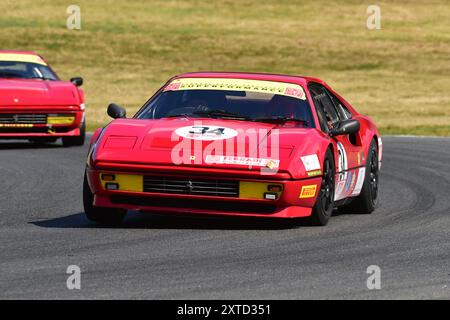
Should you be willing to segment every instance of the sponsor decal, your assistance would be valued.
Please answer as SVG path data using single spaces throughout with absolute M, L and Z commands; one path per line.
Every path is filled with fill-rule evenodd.
M 273 160 L 268 160 L 265 165 L 266 168 L 267 166 L 267 168 L 272 170 L 278 167 L 279 165 L 279 160 L 278 163 Z
M 378 157 L 379 165 L 379 169 L 381 169 L 382 159 L 383 148 L 383 144 L 381 138 L 378 138 Z
M 346 151 L 342 143 L 341 142 L 337 142 L 338 154 L 338 171 L 341 172 L 346 171 L 348 168 L 348 160 Z
M 206 155 L 205 162 L 209 164 L 224 164 L 239 165 L 243 165 L 261 167 L 267 167 L 278 168 L 280 160 L 269 159 L 261 158 L 256 158 L 242 157 L 230 156 L 210 155 Z
M 348 172 L 347 179 L 345 185 L 345 189 L 344 189 L 346 193 L 348 191 L 351 183 L 352 177 L 353 176 L 352 172 Z
M 365 168 L 360 168 L 358 174 L 358 176 L 355 187 L 352 193 L 352 195 L 356 195 L 360 194 L 365 178 Z
M 0 124 L 0 127 L 15 128 L 30 128 L 34 126 L 33 124 Z
M 316 170 L 307 172 L 308 177 L 318 176 L 322 175 L 322 171 L 319 169 L 320 170 Z
M 306 198 L 311 198 L 315 196 L 317 188 L 317 185 L 305 185 L 307 186 L 302 186 L 301 192 L 300 193 L 299 198 L 303 199 Z
M 238 132 L 231 128 L 208 125 L 206 126 L 187 126 L 176 129 L 175 133 L 180 136 L 188 139 L 209 141 L 218 140 L 222 140 L 232 138 L 237 136 Z
M 345 180 L 341 180 L 343 181 L 338 181 L 336 186 L 336 190 L 334 198 L 335 201 L 340 200 L 343 198 L 344 198 L 343 192 L 345 185 Z
M 43 65 L 47 65 L 42 59 L 41 57 L 35 55 L 29 54 L 8 53 L 0 53 L 0 61 L 6 61 L 23 62 L 34 63 Z
M 302 89 L 290 87 L 287 87 L 284 93 L 286 94 L 284 95 L 295 97 L 301 99 L 305 99 L 304 93 Z
M 288 83 L 272 81 L 241 79 L 217 78 L 182 78 L 173 80 L 170 84 L 165 87 L 162 91 L 191 90 L 208 90 L 239 91 L 243 91 L 265 93 L 281 95 L 297 98 L 302 100 L 306 100 L 305 92 L 300 85 Z
M 181 86 L 181 82 L 173 82 L 170 84 L 165 88 L 164 87 L 164 91 L 172 91 L 179 90 L 180 86 Z
M 353 172 L 351 181 L 350 186 L 350 190 L 353 190 L 355 186 L 356 178 L 356 173 L 354 173 Z
M 338 156 L 338 178 L 336 182 L 336 190 L 334 198 L 336 200 L 342 200 L 345 196 L 345 192 L 347 192 L 350 186 L 351 174 L 346 171 L 348 168 L 348 160 L 346 150 L 341 142 L 337 142 Z
M 301 159 L 306 170 L 307 171 L 312 171 L 321 169 L 320 163 L 317 155 L 315 154 L 311 155 L 309 155 L 301 157 Z

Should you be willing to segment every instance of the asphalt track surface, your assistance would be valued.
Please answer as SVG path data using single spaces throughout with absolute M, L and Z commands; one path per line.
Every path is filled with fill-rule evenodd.
M 372 215 L 343 214 L 334 216 L 327 227 L 315 227 L 249 219 L 175 217 L 130 212 L 122 227 L 114 228 L 99 227 L 84 218 L 81 196 L 84 163 L 87 147 L 64 148 L 59 144 L 38 148 L 26 142 L 0 142 L 0 299 L 78 299 L 82 298 L 105 299 L 305 299 L 353 299 L 450 298 L 450 139 L 438 138 L 385 137 L 381 185 L 380 205 Z M 371 264 L 381 267 L 381 290 L 369 290 L 366 285 L 367 269 Z M 81 290 L 67 290 L 68 265 L 78 265 L 81 269 Z

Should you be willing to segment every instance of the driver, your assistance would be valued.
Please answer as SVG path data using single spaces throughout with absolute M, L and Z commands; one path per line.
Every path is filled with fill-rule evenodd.
M 291 97 L 279 95 L 275 95 L 271 100 L 267 109 L 267 117 L 279 117 L 297 119 L 302 119 L 307 120 L 307 116 L 304 108 L 296 99 Z

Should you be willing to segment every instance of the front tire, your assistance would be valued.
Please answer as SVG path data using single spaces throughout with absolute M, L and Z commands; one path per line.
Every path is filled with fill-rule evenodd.
M 80 134 L 79 136 L 69 137 L 64 137 L 62 138 L 62 142 L 64 147 L 79 146 L 80 146 L 84 145 L 86 133 L 86 123 L 84 120 L 80 128 Z
M 334 206 L 334 193 L 335 187 L 334 183 L 335 175 L 335 168 L 334 161 L 332 153 L 330 149 L 328 149 L 325 156 L 323 167 L 323 173 L 322 180 L 318 196 L 315 204 L 312 210 L 312 214 L 309 218 L 310 224 L 318 226 L 323 226 L 327 224 L 332 214 Z
M 86 174 L 86 172 L 84 176 L 83 189 L 83 202 L 85 214 L 88 219 L 92 221 L 100 224 L 111 225 L 117 225 L 121 223 L 126 215 L 127 211 L 123 209 L 110 208 L 93 206 L 93 194 L 88 183 Z

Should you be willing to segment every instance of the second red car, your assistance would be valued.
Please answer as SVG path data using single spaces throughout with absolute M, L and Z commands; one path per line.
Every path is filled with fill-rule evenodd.
M 84 93 L 80 87 L 84 81 L 79 77 L 72 78 L 69 82 L 60 80 L 56 74 L 42 57 L 32 52 L 12 51 L 0 51 L 0 139 L 26 139 L 38 143 L 54 142 L 61 137 L 64 146 L 78 146 L 84 144 L 86 128 L 85 115 Z

